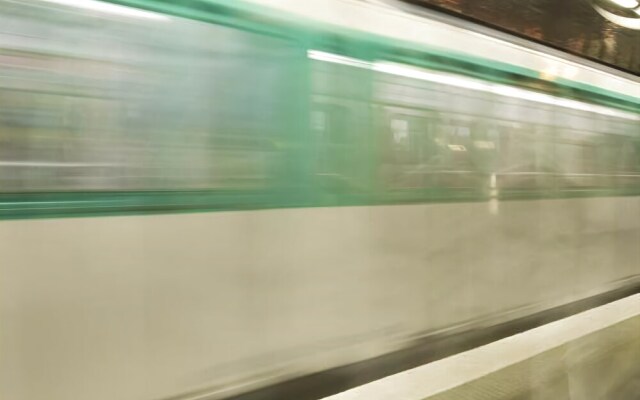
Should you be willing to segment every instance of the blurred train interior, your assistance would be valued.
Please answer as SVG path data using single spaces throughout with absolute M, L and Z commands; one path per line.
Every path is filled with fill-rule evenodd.
M 640 82 L 632 53 L 621 69 L 407 2 L 380 0 L 0 0 L 0 398 L 10 400 L 183 400 L 318 399 L 640 291 Z M 638 8 L 617 8 L 617 16 L 637 21 Z M 591 4 L 606 11 L 612 5 Z

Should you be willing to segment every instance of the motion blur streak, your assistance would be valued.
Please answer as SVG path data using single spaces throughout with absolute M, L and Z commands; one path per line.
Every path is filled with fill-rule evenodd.
M 640 231 L 640 82 L 634 77 L 575 59 L 475 33 L 475 26 L 408 12 L 387 2 L 351 0 L 306 0 L 204 1 L 122 0 L 107 2 L 0 0 L 0 347 L 0 398 L 10 400 L 96 400 L 223 399 L 285 384 L 274 399 L 309 399 L 318 393 L 293 394 L 290 389 L 331 391 L 369 376 L 356 367 L 346 377 L 335 370 L 401 353 L 414 362 L 423 362 L 425 354 L 440 354 L 440 346 L 415 348 L 436 338 L 450 338 L 454 352 L 464 345 L 454 333 L 478 332 L 598 296 L 639 286 L 638 249 Z M 406 358 L 395 357 L 379 372 L 406 367 Z M 296 386 L 292 378 L 316 379 L 313 384 Z

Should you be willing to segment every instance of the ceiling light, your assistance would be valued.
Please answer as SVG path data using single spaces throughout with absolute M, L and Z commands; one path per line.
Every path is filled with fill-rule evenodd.
M 613 3 L 614 3 L 619 6 L 622 7 L 630 9 L 636 8 L 639 5 L 637 0 L 608 0 Z

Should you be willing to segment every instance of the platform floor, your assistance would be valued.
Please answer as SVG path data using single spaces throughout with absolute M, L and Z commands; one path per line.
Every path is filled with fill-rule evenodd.
M 474 349 L 379 380 L 325 399 L 330 400 L 455 400 L 473 399 L 520 400 L 627 400 L 640 399 L 640 295 L 634 295 Z

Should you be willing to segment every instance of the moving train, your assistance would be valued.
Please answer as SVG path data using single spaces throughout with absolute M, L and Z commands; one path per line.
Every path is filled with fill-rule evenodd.
M 640 82 L 639 78 L 402 3 L 370 0 L 196 0 L 188 1 L 0 0 L 0 398 L 15 400 L 91 400 L 222 399 L 407 349 L 418 339 L 496 325 L 640 283 Z

